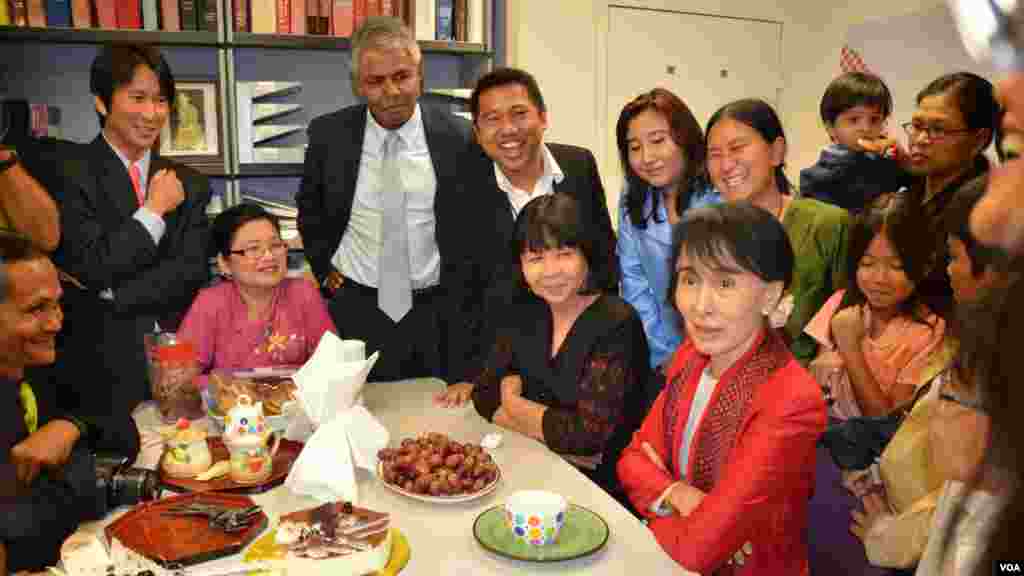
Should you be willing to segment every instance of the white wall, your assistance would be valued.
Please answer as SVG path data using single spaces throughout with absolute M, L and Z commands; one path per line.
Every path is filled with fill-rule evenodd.
M 621 107 L 624 103 L 605 103 L 607 82 L 616 80 L 606 78 L 606 56 L 609 4 L 725 16 L 765 19 L 782 22 L 783 93 L 779 106 L 790 145 L 788 164 L 791 176 L 795 178 L 799 169 L 814 163 L 821 147 L 829 143 L 817 113 L 821 94 L 839 69 L 839 53 L 850 27 L 868 20 L 899 16 L 945 4 L 942 0 L 859 0 L 846 4 L 817 0 L 613 0 L 513 0 L 508 3 L 508 65 L 525 68 L 537 77 L 548 106 L 550 127 L 547 135 L 550 140 L 586 146 L 596 154 L 604 173 L 611 172 L 606 167 L 618 158 L 606 152 L 606 105 Z M 605 181 L 606 190 L 621 184 Z M 898 100 L 912 95 L 894 94 Z M 636 87 L 638 92 L 650 87 Z

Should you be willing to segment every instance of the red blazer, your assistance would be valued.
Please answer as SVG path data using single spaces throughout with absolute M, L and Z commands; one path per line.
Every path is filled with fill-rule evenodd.
M 678 454 L 686 421 L 707 357 L 702 356 L 688 340 L 676 352 L 666 378 L 669 383 L 691 357 L 699 356 L 700 369 L 692 371 L 679 394 L 678 421 L 671 447 L 665 445 L 666 392 L 662 392 L 618 462 L 617 472 L 630 501 L 650 520 L 649 527 L 664 550 L 686 569 L 707 575 L 722 566 L 746 541 L 753 545 L 753 553 L 734 574 L 756 574 L 760 576 L 809 574 L 806 538 L 808 501 L 813 491 L 815 467 L 815 444 L 826 423 L 826 408 L 822 393 L 811 375 L 792 358 L 780 369 L 758 385 L 726 465 L 713 489 L 689 516 L 660 517 L 648 511 L 651 505 L 671 484 L 681 479 Z M 665 462 L 672 461 L 675 468 L 669 476 L 652 463 L 641 449 L 642 442 L 648 442 Z M 722 381 L 753 354 L 757 344 L 722 376 Z M 705 432 L 703 419 L 697 426 L 691 445 Z M 691 478 L 694 455 L 691 451 L 687 476 Z M 712 394 L 709 406 L 716 402 L 720 386 Z

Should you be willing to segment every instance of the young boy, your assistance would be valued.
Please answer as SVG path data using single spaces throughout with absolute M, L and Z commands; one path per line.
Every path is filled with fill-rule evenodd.
M 982 177 L 966 182 L 956 193 L 944 214 L 944 222 L 947 235 L 947 246 L 950 257 L 947 269 L 956 303 L 970 303 L 979 301 L 986 291 L 1011 279 L 1013 274 L 1008 267 L 1007 259 L 1000 249 L 984 245 L 977 241 L 969 229 L 969 218 L 972 210 L 985 193 L 987 179 Z
M 885 122 L 892 110 L 892 98 L 888 88 L 880 78 L 874 75 L 860 72 L 847 72 L 833 80 L 826 90 L 820 105 L 820 113 L 832 143 L 823 150 L 817 164 L 800 172 L 800 194 L 839 206 L 855 214 L 860 212 L 876 197 L 887 191 L 894 191 L 910 185 L 911 177 L 894 159 L 865 151 L 860 142 L 882 139 Z

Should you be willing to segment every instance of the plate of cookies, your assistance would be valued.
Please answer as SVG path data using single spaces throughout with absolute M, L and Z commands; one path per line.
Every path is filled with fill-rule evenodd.
M 241 395 L 247 395 L 255 402 L 261 402 L 268 426 L 273 430 L 284 431 L 287 427 L 289 414 L 297 407 L 296 392 L 297 388 L 292 377 L 298 368 L 292 367 L 278 367 L 239 371 L 215 371 L 210 374 L 208 387 L 202 391 L 207 414 L 222 432 L 224 427 L 224 415 L 228 413 Z
M 432 503 L 455 503 L 471 501 L 487 495 L 495 490 L 501 478 L 501 472 L 489 453 L 477 444 L 458 442 L 441 433 L 432 432 L 418 437 L 403 439 L 398 447 L 382 449 L 378 454 L 378 475 L 386 487 L 409 498 Z

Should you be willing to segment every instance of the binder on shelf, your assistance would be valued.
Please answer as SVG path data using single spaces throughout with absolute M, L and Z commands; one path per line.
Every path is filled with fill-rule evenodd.
M 92 11 L 92 7 L 89 0 L 71 0 L 71 7 L 72 25 L 76 28 L 89 28 L 93 26 Z
M 197 0 L 180 0 L 180 22 L 182 30 L 199 30 L 198 24 L 197 5 Z M 107 0 L 97 0 L 98 3 Z
M 140 0 L 115 0 L 115 11 L 117 28 L 122 29 L 132 29 L 137 30 L 142 28 L 142 21 Z
M 415 24 L 414 29 L 417 40 L 436 40 L 436 19 L 437 15 L 436 0 L 409 0 L 415 6 L 414 10 Z
M 331 18 L 332 6 L 333 0 L 318 0 L 318 26 L 317 33 L 321 35 L 331 35 L 332 25 Z
M 276 0 L 251 0 L 251 25 L 253 33 L 262 34 L 274 34 L 277 28 L 277 18 L 276 14 L 277 4 Z
M 159 24 L 158 15 L 159 12 L 158 5 L 159 0 L 142 0 L 142 15 L 143 29 L 148 30 L 160 30 Z
M 319 26 L 319 0 L 305 0 L 306 8 L 306 34 L 317 34 Z
M 197 24 L 197 30 L 204 30 L 212 32 L 217 32 L 217 0 L 203 0 L 203 9 L 197 13 L 197 17 L 202 18 Z
M 177 0 L 160 0 L 161 15 L 162 29 L 168 31 L 181 31 L 181 24 L 178 4 Z
M 363 23 L 369 15 L 369 0 L 353 0 L 353 14 L 352 19 L 353 21 L 352 26 L 353 30 L 357 30 Z
M 46 27 L 46 17 L 45 13 L 44 0 L 27 0 L 27 22 L 29 27 Z
M 52 27 L 71 27 L 71 8 L 69 4 L 69 0 L 46 0 L 45 15 L 46 25 Z
M 452 36 L 455 41 L 464 42 L 468 40 L 467 25 L 468 25 L 467 4 L 467 0 L 453 0 L 452 25 Z
M 353 0 L 333 0 L 332 15 L 333 28 L 332 32 L 334 36 L 341 37 L 351 37 L 354 30 L 354 13 Z
M 291 34 L 291 23 L 290 0 L 276 0 L 276 34 Z
M 10 4 L 4 0 L 0 0 L 0 25 L 5 26 L 12 25 L 12 22 Z
M 307 34 L 306 19 L 306 4 L 305 0 L 290 0 L 290 13 L 291 17 L 290 34 L 303 35 Z
M 454 40 L 453 29 L 453 4 L 454 0 L 437 0 L 436 11 L 436 28 L 435 39 L 442 41 L 450 41 Z
M 11 19 L 14 26 L 24 27 L 28 25 L 26 0 L 12 0 L 10 5 L 11 9 Z
M 250 32 L 249 17 L 249 0 L 234 0 L 232 5 L 234 13 L 233 21 L 234 23 L 234 31 L 239 32 Z
M 485 0 L 467 0 L 467 35 L 468 33 L 467 41 L 473 43 L 484 44 L 486 36 L 485 29 Z

